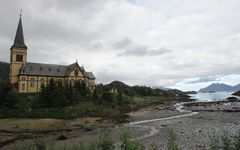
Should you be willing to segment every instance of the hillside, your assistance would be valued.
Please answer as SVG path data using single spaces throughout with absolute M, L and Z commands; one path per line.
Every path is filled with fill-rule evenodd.
M 217 92 L 232 91 L 236 91 L 240 90 L 240 84 L 239 84 L 235 86 L 231 86 L 226 84 L 220 83 L 214 83 L 206 87 L 199 90 L 199 92 Z
M 9 76 L 9 63 L 1 62 L 0 60 L 0 81 L 3 80 L 8 80 Z
M 235 86 L 233 86 L 234 91 L 236 91 L 240 90 L 240 84 L 239 84 Z
M 240 96 L 240 90 L 236 92 L 231 95 Z

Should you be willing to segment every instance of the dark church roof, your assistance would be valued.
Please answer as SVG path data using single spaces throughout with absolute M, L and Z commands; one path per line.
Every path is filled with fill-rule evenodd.
M 95 77 L 92 72 L 86 72 L 89 78 L 91 79 L 95 79 Z
M 14 48 L 26 48 L 27 50 L 27 47 L 24 42 L 24 38 L 22 24 L 21 15 L 20 17 L 16 33 L 14 43 L 11 48 L 11 49 Z
M 20 71 L 20 75 L 25 75 L 42 76 L 46 76 L 61 77 L 65 77 L 69 75 L 69 74 L 76 65 L 78 65 L 77 63 L 73 63 L 73 64 L 67 66 L 63 65 L 50 64 L 36 63 L 32 63 L 30 62 L 25 65 L 23 65 Z M 94 75 L 90 72 L 86 72 L 83 67 L 80 67 L 80 70 L 83 72 L 84 76 L 91 79 L 95 79 Z

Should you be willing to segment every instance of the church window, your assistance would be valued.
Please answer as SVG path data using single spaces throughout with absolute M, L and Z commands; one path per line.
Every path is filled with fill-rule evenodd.
M 31 78 L 30 82 L 30 86 L 33 87 L 35 86 L 35 79 L 33 78 Z
M 58 79 L 58 85 L 61 86 L 62 86 L 62 79 Z
M 22 89 L 24 92 L 25 88 L 25 84 L 22 84 Z
M 45 81 L 43 77 L 42 79 L 41 77 L 40 82 L 41 87 L 45 86 Z
M 79 79 L 78 81 L 79 83 L 83 83 L 83 80 Z
M 23 60 L 23 55 L 17 54 L 16 57 L 16 61 L 18 62 L 22 62 Z
M 75 76 L 78 76 L 78 70 L 75 70 L 74 72 Z
M 70 85 L 73 86 L 75 81 L 73 80 L 75 79 L 71 79 L 70 81 Z

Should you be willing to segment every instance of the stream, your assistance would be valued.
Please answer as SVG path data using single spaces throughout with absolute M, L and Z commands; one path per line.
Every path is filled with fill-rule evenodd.
M 184 110 L 183 107 L 184 104 L 189 102 L 180 102 L 182 103 L 177 103 L 174 105 L 176 110 L 180 112 L 187 112 L 187 114 L 177 115 L 169 117 L 153 119 L 149 119 L 145 120 L 131 122 L 128 124 L 124 126 L 126 126 L 138 128 L 146 129 L 150 132 L 138 137 L 133 138 L 130 140 L 140 140 L 151 137 L 152 136 L 157 135 L 159 133 L 159 129 L 158 130 L 155 126 L 147 125 L 147 123 L 158 122 L 159 122 L 160 125 L 160 122 L 169 121 L 176 119 L 187 117 L 200 114 L 198 113 L 200 112 L 193 112 L 188 110 Z M 161 126 L 158 127 L 161 128 L 163 127 Z M 115 144 L 117 145 L 120 143 Z

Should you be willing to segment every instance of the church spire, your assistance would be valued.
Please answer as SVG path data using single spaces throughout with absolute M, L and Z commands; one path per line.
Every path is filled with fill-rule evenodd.
M 22 22 L 21 18 L 22 14 L 22 10 L 21 9 L 20 16 L 17 29 L 15 37 L 14 43 L 11 48 L 11 49 L 14 48 L 26 48 L 27 50 L 27 47 L 24 42 L 23 30 L 22 26 Z

